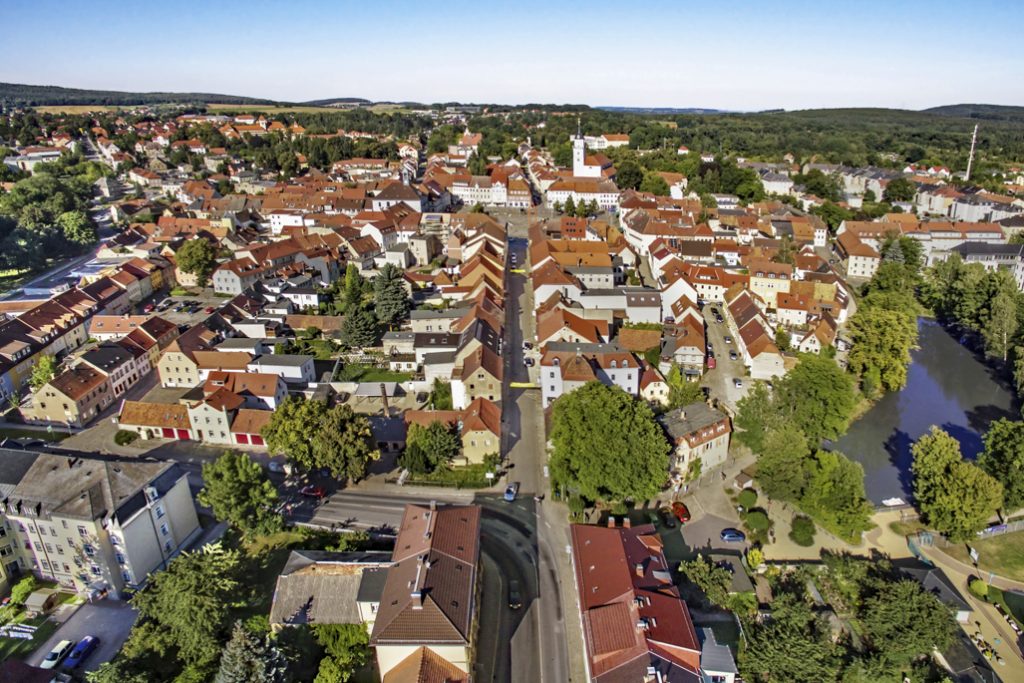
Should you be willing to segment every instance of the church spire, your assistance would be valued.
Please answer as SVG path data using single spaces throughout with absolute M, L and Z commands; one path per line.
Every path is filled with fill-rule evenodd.
M 581 128 L 581 119 L 578 115 L 577 120 L 577 138 L 581 138 L 582 137 Z

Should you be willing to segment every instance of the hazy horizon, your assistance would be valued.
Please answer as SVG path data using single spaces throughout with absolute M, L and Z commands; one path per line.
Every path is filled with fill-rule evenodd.
M 561 103 L 643 108 L 700 108 L 739 111 L 864 107 L 919 109 L 958 103 L 985 103 L 1024 106 L 1024 56 L 993 37 L 996 28 L 1022 25 L 1024 5 L 981 0 L 965 11 L 963 3 L 910 1 L 891 5 L 875 0 L 835 7 L 803 0 L 735 4 L 727 9 L 710 2 L 649 2 L 640 13 L 606 1 L 553 7 L 531 0 L 511 6 L 485 6 L 458 0 L 439 8 L 399 1 L 382 7 L 308 0 L 284 4 L 254 0 L 241 9 L 207 3 L 130 6 L 108 0 L 94 2 L 41 0 L 2 9 L 6 37 L 0 48 L 0 81 L 128 92 L 204 92 L 293 102 L 354 96 L 375 101 L 457 102 L 502 104 Z

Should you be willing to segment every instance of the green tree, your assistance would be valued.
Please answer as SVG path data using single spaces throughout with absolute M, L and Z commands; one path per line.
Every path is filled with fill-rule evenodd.
M 576 212 L 576 204 L 572 196 L 568 196 L 564 205 L 563 210 L 567 216 L 574 216 Z
M 240 621 L 236 621 L 229 639 L 221 655 L 219 670 L 214 678 L 214 683 L 278 683 L 285 680 L 286 663 L 282 655 L 272 646 L 263 642 L 245 629 Z
M 28 597 L 35 591 L 38 586 L 38 582 L 34 576 L 30 575 L 22 578 L 12 587 L 10 597 L 10 602 L 14 605 L 20 606 L 24 604 Z
M 151 575 L 147 587 L 133 596 L 130 601 L 143 622 L 147 622 L 155 628 L 148 633 L 154 636 L 159 633 L 159 639 L 137 638 L 164 656 L 168 647 L 176 648 L 178 657 L 187 664 L 208 665 L 216 661 L 220 653 L 220 642 L 226 636 L 229 610 L 237 601 L 240 585 L 238 580 L 239 556 L 237 551 L 223 549 L 219 543 L 207 545 L 195 552 L 184 552 L 169 563 L 166 569 Z
M 807 482 L 806 463 L 811 454 L 805 436 L 793 424 L 783 424 L 764 435 L 761 454 L 757 462 L 757 478 L 764 493 L 771 499 L 796 502 L 801 498 Z
M 913 200 L 917 191 L 915 185 L 907 179 L 902 177 L 899 177 L 889 181 L 883 193 L 883 199 L 887 202 L 907 202 Z
M 737 404 L 737 414 L 734 425 L 738 428 L 736 439 L 756 453 L 764 453 L 764 440 L 767 433 L 782 423 L 781 417 L 769 391 L 764 382 L 755 382 L 750 390 Z
M 856 403 L 852 378 L 840 368 L 831 358 L 808 354 L 800 356 L 800 364 L 775 384 L 776 401 L 784 418 L 790 421 L 804 433 L 810 444 L 817 445 L 823 438 L 834 439 L 844 433 Z
M 931 593 L 923 590 L 917 580 L 905 579 L 900 581 L 883 583 L 878 593 L 865 601 L 861 619 L 873 647 L 883 658 L 896 665 L 902 666 L 923 655 L 929 654 L 934 649 L 943 650 L 952 642 L 957 626 L 949 608 Z
M 859 542 L 862 534 L 873 526 L 870 520 L 873 510 L 865 495 L 863 466 L 838 452 L 819 450 L 805 464 L 807 482 L 799 506 L 815 518 L 820 524 L 849 542 Z
M 39 358 L 34 366 L 33 366 L 29 381 L 30 386 L 35 390 L 39 389 L 54 378 L 57 365 L 57 363 L 53 356 L 44 354 L 40 354 Z
M 677 364 L 673 364 L 666 377 L 666 383 L 669 388 L 669 407 L 673 409 L 696 403 L 705 403 L 704 391 L 698 382 L 688 382 Z
M 399 460 L 399 465 L 417 474 L 423 474 L 431 472 L 440 466 L 447 464 L 461 452 L 461 442 L 458 436 L 450 427 L 439 421 L 435 420 L 425 427 L 418 424 L 409 425 L 405 450 Z
M 63 212 L 56 220 L 61 229 L 65 240 L 71 243 L 85 246 L 97 242 L 96 228 L 83 212 L 79 210 Z
M 1019 296 L 1016 291 L 1012 292 L 1002 288 L 990 302 L 987 318 L 981 331 L 984 338 L 986 351 L 989 355 L 1000 358 L 1006 362 L 1019 328 L 1018 309 Z
M 845 209 L 830 201 L 826 201 L 822 205 L 813 207 L 811 213 L 821 218 L 827 225 L 834 232 L 842 222 L 854 219 L 854 213 Z
M 391 326 L 398 325 L 408 317 L 411 306 L 411 300 L 405 285 L 402 271 L 391 264 L 386 264 L 380 270 L 373 282 L 374 290 L 375 314 L 381 324 Z
M 626 160 L 616 166 L 616 184 L 623 189 L 638 189 L 644 178 L 643 172 L 639 165 L 633 160 Z
M 183 272 L 195 275 L 198 285 L 205 288 L 216 265 L 216 249 L 209 241 L 201 237 L 196 237 L 185 242 L 178 250 L 175 255 L 177 265 Z
M 912 469 L 915 501 L 927 523 L 954 541 L 966 540 L 983 528 L 1003 503 L 1002 485 L 976 465 L 963 461 L 958 441 L 943 430 L 933 426 L 930 433 L 919 438 L 912 448 Z
M 365 627 L 361 624 L 322 624 L 313 626 L 314 632 L 317 642 L 324 648 L 328 658 L 333 660 L 330 666 L 332 675 L 339 673 L 343 676 L 339 680 L 346 681 L 368 662 L 370 654 L 369 643 L 369 635 Z M 323 672 L 323 664 L 320 671 Z
M 918 336 L 917 320 L 913 314 L 874 306 L 862 306 L 850 320 L 848 332 L 852 346 L 848 359 L 848 366 L 851 371 L 863 377 L 869 373 L 878 378 L 882 389 L 888 391 L 898 391 L 906 385 L 908 367 L 911 361 L 911 349 L 915 347 Z
M 618 387 L 608 387 L 595 381 L 558 398 L 553 407 L 551 438 L 552 443 L 551 470 L 554 481 L 591 500 L 645 500 L 656 494 L 667 479 L 669 446 L 648 405 L 635 399 Z
M 1008 510 L 1015 510 L 1024 507 L 1024 422 L 1012 421 L 1002 418 L 991 423 L 984 437 L 984 450 L 978 459 L 978 466 L 1003 485 L 1004 506 Z
M 830 640 L 828 626 L 816 618 L 806 602 L 789 594 L 783 594 L 773 603 L 773 618 L 747 628 L 747 645 L 740 652 L 739 667 L 745 679 L 767 683 L 795 681 L 838 681 L 841 664 L 841 651 Z
M 774 337 L 776 346 L 783 352 L 791 350 L 791 336 L 781 324 L 776 330 Z
M 656 173 L 652 172 L 648 172 L 644 176 L 639 188 L 640 192 L 650 193 L 659 196 L 670 196 L 670 189 L 666 180 Z
M 278 497 L 277 490 L 268 479 L 261 466 L 246 454 L 229 451 L 221 455 L 215 462 L 203 464 L 202 473 L 204 486 L 197 496 L 200 504 L 211 508 L 215 517 L 246 533 L 271 533 L 280 529 L 282 524 L 281 516 L 275 512 Z
M 707 561 L 701 554 L 693 560 L 682 562 L 679 567 L 679 571 L 685 576 L 687 580 L 696 585 L 705 595 L 711 604 L 720 607 L 725 607 L 729 599 L 729 590 L 731 586 L 732 578 L 730 572 L 726 569 Z
M 270 451 L 284 453 L 290 460 L 307 469 L 328 468 L 335 478 L 361 479 L 365 475 L 370 461 L 378 459 L 380 454 L 374 447 L 370 425 L 366 417 L 355 413 L 350 406 L 340 405 L 330 408 L 322 401 L 288 397 L 274 412 L 261 433 Z
M 378 322 L 373 313 L 362 308 L 358 308 L 347 312 L 342 325 L 342 342 L 347 346 L 355 348 L 364 348 L 376 346 L 380 338 Z

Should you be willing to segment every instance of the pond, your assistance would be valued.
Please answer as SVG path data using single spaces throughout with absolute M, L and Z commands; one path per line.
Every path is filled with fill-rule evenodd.
M 959 440 L 964 457 L 974 459 L 983 448 L 982 437 L 990 422 L 1001 417 L 1021 418 L 1013 392 L 1003 379 L 933 320 L 923 318 L 918 320 L 920 348 L 913 352 L 906 385 L 903 390 L 885 396 L 848 429 L 848 433 L 830 447 L 842 452 L 864 465 L 866 494 L 875 505 L 889 498 L 902 498 L 909 503 L 912 490 L 910 467 L 912 442 L 936 424 Z

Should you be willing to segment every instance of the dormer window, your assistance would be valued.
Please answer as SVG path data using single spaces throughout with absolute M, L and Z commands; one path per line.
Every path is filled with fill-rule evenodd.
M 624 368 L 628 368 L 629 366 L 628 360 L 623 360 L 622 367 Z M 614 368 L 614 365 L 613 366 Z
M 553 359 L 552 364 L 555 366 L 559 366 L 560 364 L 560 359 L 556 357 L 556 358 Z
M 617 361 L 613 360 L 612 359 L 610 367 L 613 369 L 617 368 Z

